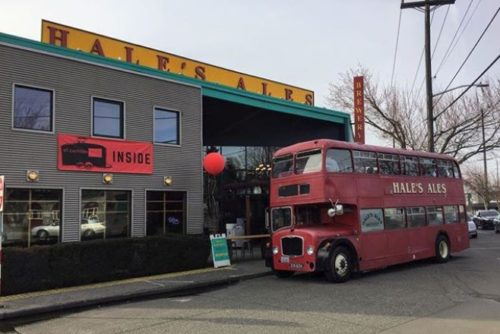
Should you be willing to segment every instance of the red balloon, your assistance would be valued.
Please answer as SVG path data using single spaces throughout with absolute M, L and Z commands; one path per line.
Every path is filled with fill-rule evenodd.
M 203 166 L 207 173 L 211 175 L 216 175 L 222 172 L 224 168 L 225 164 L 225 162 L 224 158 L 221 154 L 216 152 L 213 152 L 206 155 L 203 161 Z

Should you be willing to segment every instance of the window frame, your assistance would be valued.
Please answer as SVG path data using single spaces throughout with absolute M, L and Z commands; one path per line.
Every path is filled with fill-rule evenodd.
M 55 89 L 35 85 L 20 83 L 12 83 L 12 92 L 11 96 L 12 100 L 11 113 L 11 129 L 15 131 L 21 131 L 44 134 L 55 134 L 55 111 L 56 113 L 55 102 L 56 96 Z M 41 91 L 46 91 L 51 93 L 51 106 L 50 110 L 51 112 L 50 131 L 45 130 L 24 128 L 15 127 L 15 96 L 16 86 L 24 88 L 36 90 Z
M 173 147 L 181 147 L 182 145 L 182 112 L 179 110 L 173 108 L 169 108 L 158 105 L 154 105 L 153 108 L 153 144 L 156 145 L 166 146 Z M 176 144 L 172 144 L 159 142 L 156 141 L 156 119 L 155 114 L 156 110 L 175 113 L 177 114 L 177 122 L 176 126 L 177 136 L 177 142 Z
M 91 137 L 100 138 L 110 139 L 115 140 L 126 140 L 126 105 L 125 100 L 113 99 L 106 97 L 93 95 L 91 98 Z M 112 136 L 99 134 L 95 134 L 95 107 L 94 103 L 96 100 L 100 100 L 100 102 L 105 102 L 117 104 L 121 104 L 122 108 L 121 109 L 121 115 L 122 117 L 120 126 L 122 135 L 121 137 Z

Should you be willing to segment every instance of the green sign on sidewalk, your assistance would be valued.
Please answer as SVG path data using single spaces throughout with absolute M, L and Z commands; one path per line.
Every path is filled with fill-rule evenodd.
M 229 251 L 228 251 L 226 235 L 224 234 L 217 234 L 213 235 L 211 234 L 210 236 L 212 255 L 214 266 L 216 268 L 224 266 L 229 266 L 230 264 Z

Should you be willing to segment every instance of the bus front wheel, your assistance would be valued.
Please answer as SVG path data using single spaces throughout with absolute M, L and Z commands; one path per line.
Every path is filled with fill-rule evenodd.
M 435 258 L 437 263 L 443 263 L 447 262 L 450 256 L 450 251 L 449 242 L 446 236 L 442 235 L 437 236 L 435 248 L 436 256 Z
M 353 264 L 351 252 L 345 247 L 339 246 L 334 249 L 329 258 L 328 268 L 325 272 L 326 278 L 330 281 L 335 283 L 339 283 L 346 282 L 350 277 L 353 270 Z

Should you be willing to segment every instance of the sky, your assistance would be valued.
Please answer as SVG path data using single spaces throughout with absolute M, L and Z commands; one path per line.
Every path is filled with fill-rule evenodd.
M 420 90 L 421 98 L 425 100 L 424 62 L 418 67 L 424 44 L 424 13 L 414 9 L 400 9 L 401 0 L 251 0 L 143 0 L 139 1 L 117 0 L 0 0 L 0 32 L 40 40 L 42 19 L 48 20 L 186 57 L 211 64 L 312 90 L 315 92 L 315 105 L 325 107 L 329 84 L 338 80 L 338 74 L 361 65 L 368 68 L 383 85 L 392 84 L 414 89 L 415 93 Z M 500 5 L 500 0 L 457 0 L 454 5 L 438 7 L 434 12 L 431 30 L 433 53 L 434 93 L 444 90 L 472 48 Z M 493 22 L 474 52 L 450 87 L 471 83 L 500 53 L 500 14 Z M 486 74 L 491 77 L 500 77 L 500 60 Z M 366 138 L 370 144 L 379 144 L 378 140 L 372 133 Z M 465 19 L 453 45 L 452 40 L 466 11 Z M 446 51 L 451 44 L 452 51 L 440 67 Z M 398 26 L 400 32 L 396 59 L 395 55 Z

